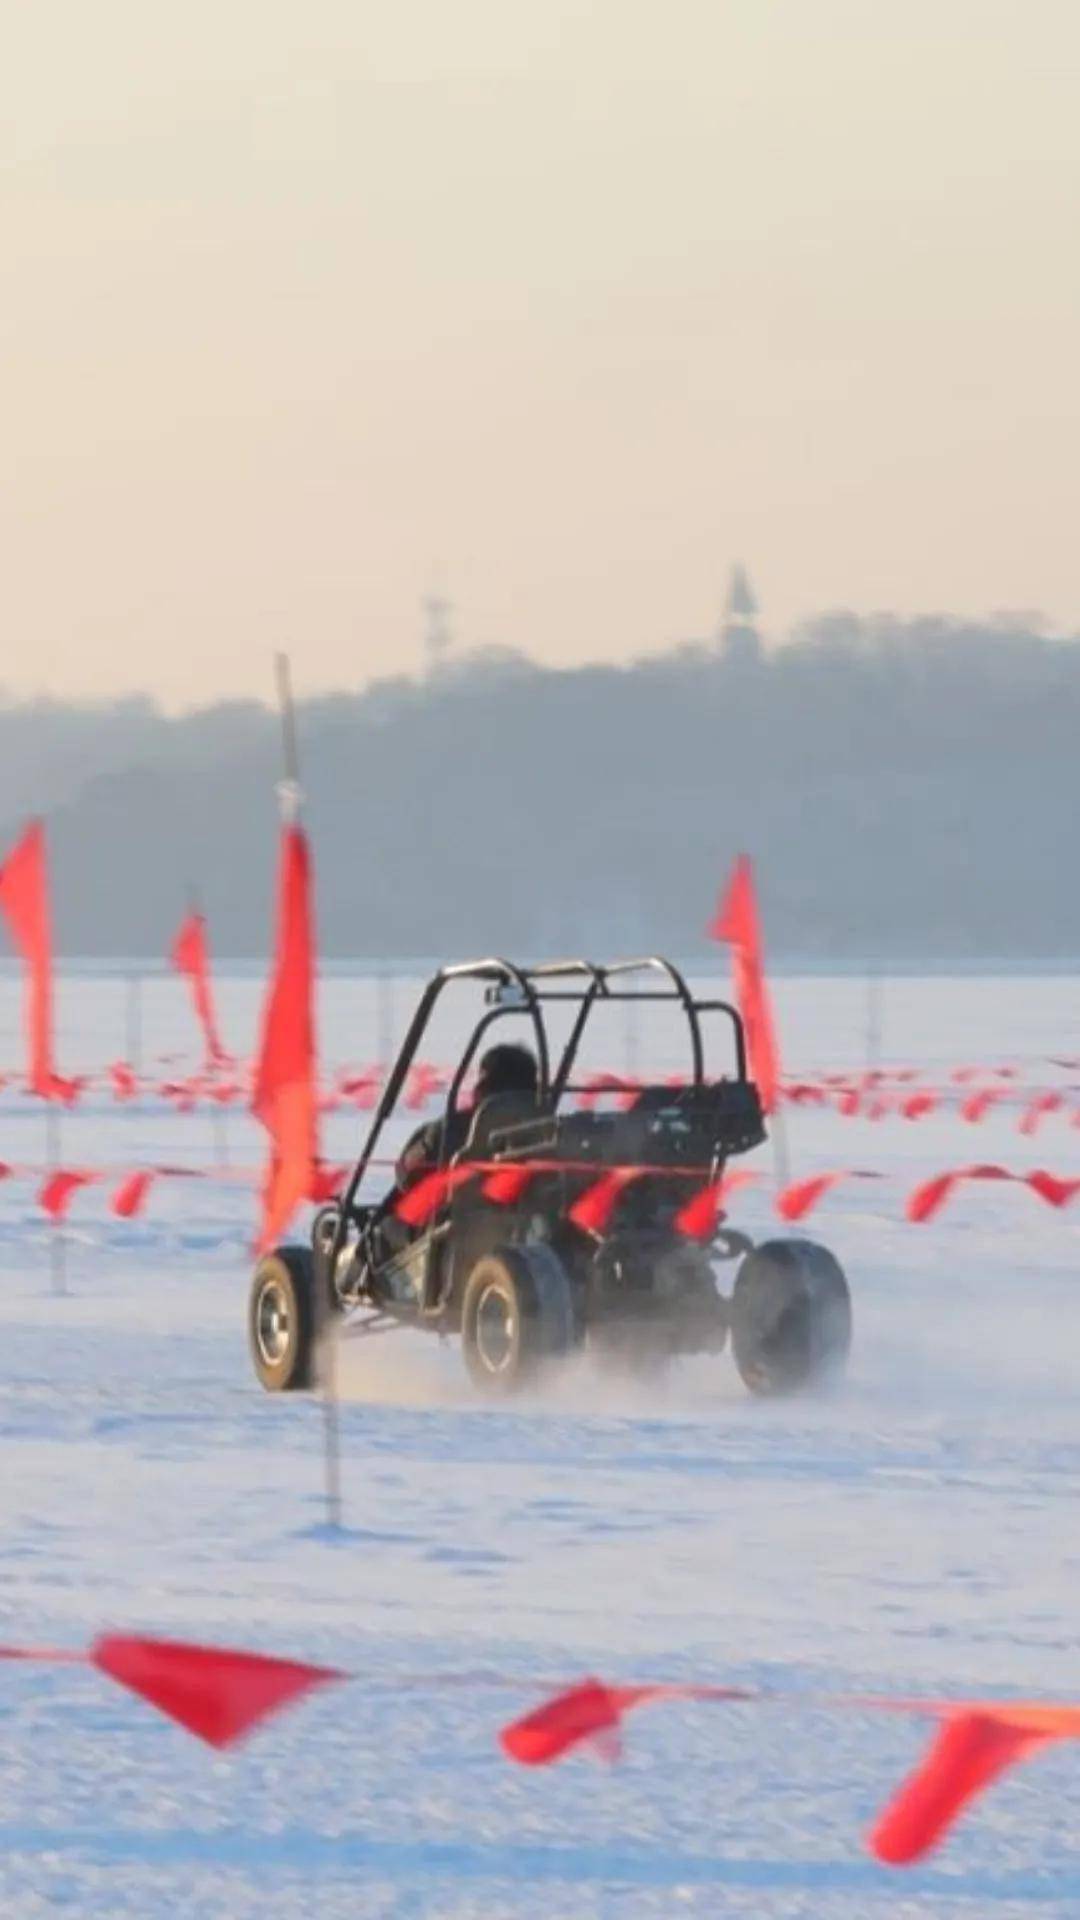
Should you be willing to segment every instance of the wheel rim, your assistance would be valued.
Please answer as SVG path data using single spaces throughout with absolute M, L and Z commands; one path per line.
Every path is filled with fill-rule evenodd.
M 485 1371 L 495 1374 L 505 1371 L 512 1362 L 514 1335 L 514 1317 L 512 1305 L 500 1288 L 493 1284 L 485 1289 L 478 1302 L 475 1327 L 475 1349 Z
M 255 1320 L 256 1339 L 260 1356 L 265 1364 L 272 1367 L 280 1365 L 287 1353 L 291 1336 L 291 1322 L 288 1300 L 284 1289 L 278 1281 L 269 1281 L 264 1284 L 259 1296 Z

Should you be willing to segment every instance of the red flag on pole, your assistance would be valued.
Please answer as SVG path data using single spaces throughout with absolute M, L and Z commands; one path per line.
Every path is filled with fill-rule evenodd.
M 26 1018 L 29 1080 L 32 1091 L 46 1098 L 62 1096 L 66 1089 L 54 1070 L 52 1022 L 52 944 L 44 826 L 40 820 L 33 821 L 0 868 L 0 908 L 6 918 L 13 942 L 27 966 Z
M 311 1194 L 317 1161 L 317 1095 L 313 1000 L 314 950 L 308 843 L 302 827 L 289 823 L 282 828 L 274 969 L 265 1006 L 252 1109 L 271 1136 L 271 1156 L 263 1191 L 263 1217 L 258 1243 L 261 1252 L 273 1245 L 285 1229 L 297 1205 Z
M 708 930 L 712 938 L 732 945 L 735 993 L 746 1031 L 750 1075 L 758 1086 L 764 1110 L 771 1113 L 775 1107 L 780 1073 L 778 1047 L 764 968 L 764 953 L 750 857 L 739 855 L 725 896 Z
M 204 1038 L 208 1068 L 214 1069 L 227 1063 L 228 1058 L 217 1031 L 211 991 L 209 953 L 205 916 L 193 908 L 184 919 L 171 945 L 169 957 L 171 966 L 190 981 L 195 1012 Z

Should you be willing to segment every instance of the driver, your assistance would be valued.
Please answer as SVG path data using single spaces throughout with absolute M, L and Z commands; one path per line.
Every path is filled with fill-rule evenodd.
M 489 1096 L 507 1093 L 535 1094 L 538 1086 L 538 1069 L 535 1055 L 527 1046 L 513 1043 L 501 1043 L 490 1048 L 480 1059 L 472 1108 L 455 1108 L 452 1115 L 425 1123 L 412 1134 L 397 1161 L 395 1187 L 397 1193 L 403 1192 L 423 1175 L 449 1160 L 465 1144 L 475 1111 Z

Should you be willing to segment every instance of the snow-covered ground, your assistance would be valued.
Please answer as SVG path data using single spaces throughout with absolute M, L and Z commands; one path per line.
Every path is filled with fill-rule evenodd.
M 261 1394 L 247 1364 L 244 1316 L 252 1194 L 207 1180 L 160 1187 L 143 1222 L 111 1222 L 97 1189 L 76 1198 L 66 1245 L 67 1296 L 53 1295 L 47 1240 L 26 1181 L 0 1185 L 0 1459 L 0 1639 L 82 1646 L 99 1628 L 127 1626 L 324 1660 L 354 1673 L 221 1759 L 88 1669 L 9 1667 L 0 1672 L 0 1915 L 126 1917 L 442 1916 L 444 1920 L 720 1915 L 749 1920 L 1075 1916 L 1080 1894 L 1073 1821 L 1080 1806 L 1080 1751 L 1063 1745 L 1007 1777 L 924 1868 L 903 1875 L 874 1865 L 863 1832 L 928 1737 L 925 1722 L 825 1712 L 807 1697 L 827 1691 L 1020 1692 L 1079 1699 L 1080 1211 L 1055 1213 L 1019 1187 L 969 1189 L 930 1227 L 905 1225 L 901 1196 L 921 1175 L 975 1158 L 1074 1172 L 1080 1135 L 1052 1115 L 1034 1141 L 1017 1138 L 1013 1111 L 970 1130 L 953 1116 L 870 1125 L 806 1110 L 789 1121 L 794 1172 L 847 1165 L 881 1168 L 889 1179 L 837 1190 L 809 1225 L 845 1261 L 855 1292 L 857 1342 L 848 1387 L 831 1399 L 762 1406 L 743 1395 L 728 1361 L 689 1364 L 658 1393 L 634 1395 L 577 1369 L 546 1402 L 498 1412 L 471 1405 L 453 1350 L 402 1341 L 347 1358 L 345 1533 L 323 1528 L 319 1408 Z M 909 980 L 884 989 L 884 1054 L 901 1065 L 1028 1060 L 1080 1050 L 1077 989 L 1067 980 Z M 632 1722 L 624 1762 L 612 1770 L 579 1758 L 540 1773 L 512 1769 L 495 1746 L 497 1726 L 537 1699 L 532 1683 L 588 1673 L 766 1684 L 791 1698 L 770 1706 L 663 1706 Z M 213 1160 L 211 1120 L 93 1098 L 64 1122 L 64 1160 L 77 1166 Z M 866 994 L 859 980 L 784 980 L 777 989 L 787 1053 L 796 1070 L 864 1062 Z M 124 983 L 88 977 L 62 985 L 62 1066 L 106 1063 L 124 1048 Z M 371 981 L 333 979 L 323 988 L 322 1039 L 328 1059 L 371 1059 L 381 1018 Z M 141 1011 L 146 1057 L 192 1045 L 180 989 L 165 980 L 146 990 Z M 42 1116 L 12 1091 L 0 1097 L 0 1160 L 41 1162 Z M 258 985 L 240 977 L 222 985 L 223 1025 L 236 1046 L 251 1047 Z M 645 1029 L 622 1025 L 606 1065 L 649 1065 Z M 0 982 L 0 1055 L 17 1059 L 17 994 Z M 256 1135 L 231 1115 L 226 1148 L 235 1164 L 255 1163 Z M 750 1231 L 770 1227 L 767 1188 L 737 1208 Z M 352 1145 L 358 1117 L 332 1116 L 330 1157 Z M 400 1028 L 411 988 L 399 987 L 392 1010 Z

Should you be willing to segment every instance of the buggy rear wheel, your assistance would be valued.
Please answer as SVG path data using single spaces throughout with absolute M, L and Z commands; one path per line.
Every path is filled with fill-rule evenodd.
M 812 1242 L 793 1239 L 770 1241 L 750 1252 L 739 1267 L 731 1302 L 732 1349 L 738 1371 L 749 1390 L 759 1396 L 784 1395 L 840 1378 L 846 1366 L 852 1335 L 852 1314 L 849 1287 L 840 1265 L 828 1250 Z
M 312 1385 L 316 1338 L 319 1331 L 315 1260 L 311 1248 L 286 1245 L 263 1257 L 255 1270 L 249 1300 L 249 1344 L 256 1374 L 266 1391 L 302 1390 Z
M 479 1259 L 468 1276 L 462 1301 L 461 1330 L 463 1358 L 473 1384 L 493 1399 L 509 1396 L 537 1376 L 545 1364 L 568 1353 L 574 1342 L 574 1315 L 569 1281 L 561 1262 L 548 1246 L 531 1245 L 501 1248 Z

